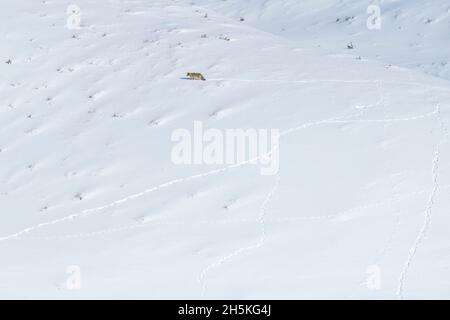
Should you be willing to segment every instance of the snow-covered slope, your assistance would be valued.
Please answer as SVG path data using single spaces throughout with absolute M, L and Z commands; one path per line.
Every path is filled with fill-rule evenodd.
M 249 24 L 271 33 L 294 40 L 303 47 L 319 47 L 330 52 L 343 52 L 359 57 L 382 61 L 386 64 L 391 64 L 418 70 L 432 75 L 450 79 L 450 49 L 448 37 L 450 30 L 450 2 L 446 0 L 413 1 L 409 0 L 376 0 L 372 1 L 350 0 L 303 0 L 299 1 L 285 0 L 246 0 L 244 6 L 240 0 L 198 0 L 194 2 L 231 17 L 237 21 L 242 18 Z M 375 27 L 377 10 L 380 14 L 380 26 Z M 346 46 L 353 42 L 354 50 L 349 51 Z M 373 6 L 379 7 L 374 12 Z M 370 28 L 366 27 L 369 22 Z
M 68 2 L 9 0 L 9 10 L 0 12 L 0 298 L 419 298 L 449 298 L 450 243 L 448 238 L 450 177 L 449 156 L 450 86 L 447 80 L 426 75 L 416 68 L 390 66 L 375 59 L 357 59 L 338 50 L 313 48 L 254 24 L 234 18 L 232 12 L 222 12 L 214 1 L 163 0 L 103 1 L 76 0 L 81 12 L 81 28 L 73 30 L 66 27 Z M 238 165 L 176 165 L 171 161 L 172 133 L 179 128 L 193 129 L 194 121 L 202 121 L 207 128 L 272 128 L 281 130 L 279 175 L 262 177 L 258 167 L 246 162 Z M 81 271 L 81 286 L 77 291 L 67 288 L 68 270 Z M 250 13 L 256 5 L 227 1 L 238 12 Z M 187 81 L 183 78 L 188 71 L 202 72 L 208 81 Z M 335 1 L 315 1 L 309 10 L 316 10 Z M 280 20 L 291 17 L 268 10 Z M 297 1 L 285 2 L 294 8 Z M 334 36 L 324 32 L 324 40 Z

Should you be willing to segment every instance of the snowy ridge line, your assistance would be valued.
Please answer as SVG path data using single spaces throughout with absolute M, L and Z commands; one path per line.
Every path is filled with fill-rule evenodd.
M 420 247 L 424 240 L 432 221 L 433 207 L 436 201 L 436 197 L 440 189 L 439 180 L 439 168 L 442 146 L 448 141 L 448 132 L 440 114 L 440 109 L 438 105 L 438 118 L 443 137 L 438 141 L 432 161 L 432 167 L 431 171 L 432 181 L 432 188 L 426 207 L 424 214 L 424 220 L 421 228 L 409 252 L 409 254 L 405 262 L 399 278 L 398 287 L 396 294 L 400 299 L 404 299 L 404 289 L 408 273 Z
M 86 209 L 79 212 L 64 217 L 41 223 L 31 226 L 9 235 L 0 237 L 0 242 L 16 238 L 35 230 L 48 226 L 71 220 L 114 207 L 156 191 L 169 187 L 173 185 L 224 172 L 234 168 L 241 167 L 250 163 L 253 163 L 273 153 L 274 149 L 265 154 L 239 163 L 238 163 L 221 168 L 197 174 L 183 178 L 178 178 L 161 184 L 123 198 L 102 206 Z M 333 117 L 328 119 L 311 122 L 306 123 L 300 126 L 284 130 L 280 132 L 280 136 L 282 136 L 311 127 L 324 124 L 343 123 L 350 123 L 352 120 L 345 120 L 361 115 L 362 111 L 351 115 L 337 117 Z M 376 119 L 374 120 L 366 119 L 362 122 L 374 122 L 378 123 L 416 120 L 428 117 L 438 112 L 438 106 L 435 111 L 421 115 L 408 118 L 390 119 Z
M 332 83 L 355 84 L 379 84 L 380 82 L 384 84 L 391 85 L 419 86 L 433 89 L 445 91 L 449 91 L 450 87 L 431 85 L 418 82 L 387 81 L 378 80 L 362 79 L 358 80 L 330 79 L 308 79 L 300 80 L 278 79 L 246 79 L 224 78 L 208 78 L 207 81 L 222 81 L 243 82 L 247 82 L 251 83 L 256 82 L 281 83 L 300 83 L 304 84 L 327 83 Z
M 220 225 L 229 224 L 252 223 L 259 222 L 259 218 L 242 218 L 240 219 L 212 220 L 186 221 L 155 221 L 137 224 L 137 223 L 124 226 L 99 230 L 85 233 L 41 236 L 30 236 L 19 238 L 14 238 L 14 240 L 56 240 L 85 238 L 108 234 L 129 230 L 149 227 L 157 225 L 175 225 L 198 224 Z M 304 221 L 313 221 L 339 219 L 341 213 L 356 212 L 370 208 L 378 207 L 389 204 L 405 200 L 413 196 L 420 195 L 429 191 L 427 190 L 420 190 L 398 195 L 392 199 L 364 205 L 351 208 L 335 214 L 314 216 L 296 217 L 268 218 L 264 219 L 266 223 L 278 223 Z M 444 189 L 450 188 L 450 184 L 439 187 L 441 190 Z
M 254 244 L 248 245 L 237 249 L 230 253 L 219 258 L 215 261 L 205 267 L 200 273 L 198 279 L 201 285 L 202 289 L 202 297 L 206 296 L 207 288 L 207 282 L 206 280 L 208 273 L 226 263 L 245 252 L 255 250 L 262 247 L 266 241 L 266 223 L 265 219 L 268 205 L 271 200 L 279 187 L 280 179 L 279 173 L 276 177 L 274 185 L 264 200 L 261 206 L 258 221 L 261 227 L 261 232 L 259 240 Z

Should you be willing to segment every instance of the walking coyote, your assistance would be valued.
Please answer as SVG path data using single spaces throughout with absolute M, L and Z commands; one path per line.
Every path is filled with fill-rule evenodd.
M 188 77 L 192 80 L 200 80 L 204 81 L 206 80 L 202 74 L 200 73 L 194 73 L 189 72 L 187 73 L 187 77 Z

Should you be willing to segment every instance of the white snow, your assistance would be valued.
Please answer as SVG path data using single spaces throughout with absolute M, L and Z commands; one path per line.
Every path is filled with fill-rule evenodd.
M 382 17 L 381 30 L 366 29 L 367 7 L 375 2 L 326 0 L 188 0 L 29 1 L 8 0 L 0 14 L 0 298 L 78 299 L 82 298 L 197 299 L 235 298 L 300 299 L 331 298 L 349 299 L 450 298 L 450 240 L 448 235 L 450 200 L 450 76 L 448 31 L 450 24 L 450 3 L 446 0 L 420 1 L 379 1 Z M 206 128 L 280 129 L 280 172 L 274 176 L 261 176 L 259 168 L 247 161 L 231 165 L 175 165 L 171 160 L 171 134 L 178 128 L 192 128 L 195 121 L 202 121 Z M 81 9 L 81 27 L 74 30 L 67 27 L 67 7 L 72 4 Z M 67 286 L 74 278 L 66 270 L 80 270 L 79 289 Z M 201 72 L 208 81 L 186 81 L 186 72 Z

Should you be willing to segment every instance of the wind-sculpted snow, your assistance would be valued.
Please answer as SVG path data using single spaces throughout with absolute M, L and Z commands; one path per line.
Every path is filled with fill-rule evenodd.
M 17 0 L 0 18 L 0 92 L 0 298 L 153 298 L 186 299 L 379 298 L 448 298 L 449 290 L 445 281 L 449 263 L 448 218 L 450 177 L 449 156 L 450 87 L 445 66 L 433 64 L 448 48 L 440 42 L 441 53 L 428 54 L 429 61 L 417 61 L 416 52 L 399 64 L 398 53 L 406 41 L 396 43 L 391 52 L 386 47 L 392 36 L 378 46 L 369 43 L 380 36 L 365 36 L 360 4 L 350 0 L 333 11 L 323 4 L 336 5 L 336 1 L 316 2 L 281 1 L 193 1 L 112 1 L 105 3 L 77 0 L 70 6 L 51 1 L 35 2 Z M 174 145 L 171 134 L 180 129 L 190 132 L 196 122 L 218 134 L 231 129 L 253 132 L 276 130 L 278 142 L 258 155 L 234 162 L 178 164 L 171 157 Z M 416 19 L 422 5 L 399 1 L 397 10 L 386 8 L 387 22 L 403 23 L 408 12 Z M 260 166 L 279 154 L 279 169 L 274 175 L 261 175 Z M 446 14 L 413 29 L 428 36 Z M 187 81 L 186 73 L 202 73 L 206 81 Z M 343 34 L 357 35 L 336 48 Z M 77 286 L 73 286 L 73 270 L 79 270 Z M 428 49 L 427 36 L 415 39 L 421 43 Z M 325 22 L 313 24 L 312 13 Z M 432 5 L 423 15 L 436 12 Z M 355 49 L 345 49 L 351 40 Z M 335 33 L 328 29 L 338 23 Z

